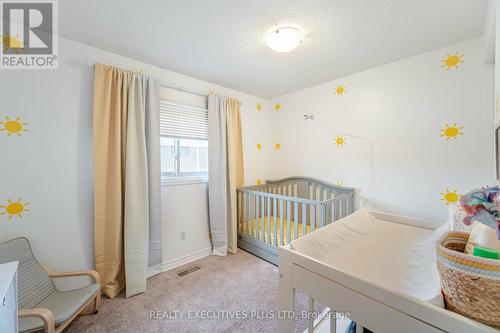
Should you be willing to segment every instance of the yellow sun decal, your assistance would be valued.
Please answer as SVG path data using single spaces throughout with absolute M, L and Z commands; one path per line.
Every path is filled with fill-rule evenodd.
M 7 135 L 10 136 L 13 134 L 17 134 L 18 136 L 22 136 L 22 132 L 27 132 L 28 130 L 24 126 L 28 124 L 26 122 L 22 122 L 18 116 L 16 119 L 11 119 L 7 116 L 6 116 L 4 121 L 0 121 L 0 131 L 6 131 Z
M 447 188 L 444 192 L 440 192 L 440 193 L 442 196 L 443 197 L 439 200 L 442 201 L 444 201 L 446 204 L 447 205 L 458 202 L 459 198 L 460 200 L 460 196 L 457 192 L 457 190 L 451 191 Z
M 282 107 L 283 106 L 279 103 L 276 103 L 274 106 L 275 111 L 280 111 Z
M 338 96 L 342 96 L 346 91 L 346 89 L 344 85 L 338 85 L 336 89 L 335 90 L 335 94 Z
M 337 181 L 336 184 L 338 186 L 343 186 L 343 182 L 341 181 Z
M 260 179 L 256 179 L 256 185 L 261 185 L 262 184 L 262 180 Z
M 2 36 L 3 52 L 5 53 L 10 50 L 14 50 L 15 53 L 21 53 L 23 50 L 22 43 L 18 36 L 13 36 L 5 35 L 7 36 Z
M 256 147 L 258 151 L 261 151 L 262 149 L 262 145 L 263 144 L 260 143 L 256 144 Z
M 282 145 L 281 143 L 280 143 L 276 143 L 274 146 L 275 150 L 279 151 L 280 149 L 281 151 Z
M 8 203 L 5 205 L 0 205 L 0 215 L 4 215 L 7 214 L 9 219 L 12 219 L 12 217 L 17 216 L 20 218 L 22 218 L 24 212 L 28 212 L 31 211 L 25 207 L 29 205 L 29 202 L 25 202 L 23 203 L 21 198 L 19 198 L 18 201 L 13 201 L 9 199 L 8 198 Z
M 257 105 L 256 103 L 256 108 L 257 112 L 261 111 L 262 110 L 262 106 L 259 102 Z
M 343 147 L 343 146 L 346 142 L 346 140 L 344 136 L 340 135 L 338 136 L 337 136 L 335 140 L 335 145 L 336 143 L 337 147 Z
M 464 62 L 463 58 L 465 54 L 459 54 L 458 50 L 456 53 L 452 55 L 448 54 L 446 58 L 442 60 L 442 68 L 448 70 L 453 69 L 457 69 L 459 66 L 459 64 Z
M 446 124 L 445 128 L 441 129 L 441 132 L 440 137 L 445 137 L 447 141 L 451 139 L 457 140 L 458 136 L 465 134 L 462 131 L 463 127 L 459 126 L 458 127 L 456 123 L 451 124 L 453 125 Z

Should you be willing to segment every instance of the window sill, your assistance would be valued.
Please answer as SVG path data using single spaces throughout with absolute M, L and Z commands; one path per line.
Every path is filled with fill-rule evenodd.
M 181 185 L 200 184 L 207 184 L 208 186 L 208 178 L 204 176 L 200 176 L 202 177 L 190 177 L 168 178 L 162 178 L 161 181 L 162 186 L 177 186 Z

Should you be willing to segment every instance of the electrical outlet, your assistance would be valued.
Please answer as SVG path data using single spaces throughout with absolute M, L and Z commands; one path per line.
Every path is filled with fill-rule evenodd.
M 187 231 L 183 230 L 181 231 L 180 232 L 180 240 L 185 240 L 186 238 L 186 232 Z

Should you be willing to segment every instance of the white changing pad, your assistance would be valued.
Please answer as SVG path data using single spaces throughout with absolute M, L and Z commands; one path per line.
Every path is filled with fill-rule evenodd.
M 436 264 L 435 245 L 443 233 L 447 230 L 446 226 L 432 230 L 386 221 L 375 217 L 364 208 L 344 218 L 293 241 L 290 245 L 292 249 L 348 274 L 360 277 L 369 282 L 382 287 L 410 295 L 419 299 L 444 307 L 442 296 L 440 290 L 440 282 Z

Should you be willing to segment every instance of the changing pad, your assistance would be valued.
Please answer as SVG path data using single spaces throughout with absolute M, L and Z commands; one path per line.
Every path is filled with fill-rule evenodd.
M 447 229 L 446 225 L 436 230 L 432 230 L 386 221 L 372 215 L 367 209 L 363 208 L 348 216 L 291 242 L 290 248 L 324 263 L 336 269 L 351 275 L 356 276 L 381 287 L 406 294 L 439 306 L 444 307 L 442 296 L 440 290 L 440 281 L 436 265 L 435 244 Z

